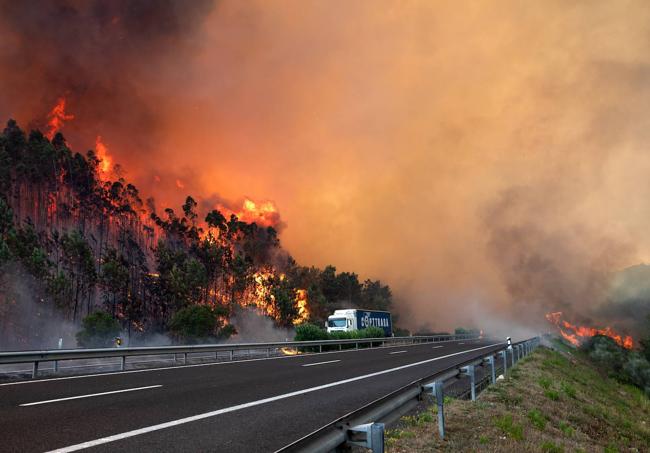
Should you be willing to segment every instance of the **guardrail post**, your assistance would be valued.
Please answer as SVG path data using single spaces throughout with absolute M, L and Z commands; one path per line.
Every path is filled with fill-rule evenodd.
M 507 372 L 507 350 L 502 350 L 504 351 L 500 351 L 500 355 L 502 355 L 503 359 L 503 374 L 505 378 L 505 376 Z
M 33 364 L 32 374 L 32 378 L 36 378 L 38 374 L 38 367 L 39 363 L 38 361 L 34 361 Z
M 475 372 L 474 365 L 469 365 L 462 368 L 462 370 L 470 376 L 470 384 L 471 400 L 474 401 L 476 400 L 475 381 Z
M 322 353 L 322 344 L 319 344 L 319 353 Z
M 126 356 L 122 356 L 121 359 L 121 361 L 120 370 L 123 371 L 125 370 L 126 360 Z
M 183 353 L 183 364 L 186 365 L 187 363 L 187 353 Z
M 230 350 L 229 353 L 229 360 L 232 361 L 233 359 L 233 355 L 234 351 L 232 350 Z
M 58 362 L 58 360 L 55 360 L 54 363 L 54 372 L 57 373 L 59 369 Z
M 445 432 L 444 409 L 444 400 L 443 381 L 434 381 L 434 389 L 436 397 L 437 404 L 438 410 L 438 422 L 439 434 L 442 439 L 444 439 Z
M 491 372 L 491 383 L 494 384 L 496 380 L 495 369 L 494 356 L 490 356 L 486 358 L 490 366 Z
M 366 423 L 368 424 L 359 425 L 349 428 L 347 432 L 348 441 L 346 443 L 359 446 L 369 449 L 374 453 L 384 453 L 384 437 L 385 425 L 382 423 Z
M 444 411 L 444 383 L 441 379 L 428 384 L 423 385 L 423 391 L 429 393 L 433 393 L 436 399 L 437 410 L 438 426 L 439 434 L 442 439 L 444 439 L 445 432 Z

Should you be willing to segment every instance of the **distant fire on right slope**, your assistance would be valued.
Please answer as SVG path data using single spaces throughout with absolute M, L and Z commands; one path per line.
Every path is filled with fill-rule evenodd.
M 632 349 L 634 344 L 632 336 L 624 336 L 616 332 L 611 327 L 599 328 L 584 326 L 578 326 L 570 323 L 563 319 L 563 313 L 558 311 L 546 314 L 546 319 L 551 323 L 556 326 L 563 338 L 576 346 L 579 346 L 590 338 L 596 335 L 601 335 L 610 337 L 619 345 L 628 349 Z

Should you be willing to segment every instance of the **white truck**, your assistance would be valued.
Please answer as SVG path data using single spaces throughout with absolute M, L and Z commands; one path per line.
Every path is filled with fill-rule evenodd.
M 385 311 L 354 309 L 344 309 L 340 310 L 335 310 L 333 314 L 329 316 L 326 325 L 328 332 L 347 331 L 351 331 L 360 330 L 369 327 L 377 327 L 383 329 L 386 337 L 392 336 L 392 323 L 391 314 Z

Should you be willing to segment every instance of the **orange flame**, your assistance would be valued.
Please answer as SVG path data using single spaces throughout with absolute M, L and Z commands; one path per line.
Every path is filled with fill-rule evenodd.
M 108 173 L 111 169 L 112 159 L 109 155 L 107 146 L 102 142 L 101 136 L 97 136 L 96 141 L 95 149 L 97 157 L 100 162 L 99 167 L 100 173 L 104 174 Z
M 552 312 L 545 315 L 548 321 L 556 326 L 564 339 L 576 346 L 581 345 L 585 339 L 598 335 L 608 336 L 621 346 L 627 349 L 632 349 L 634 344 L 632 336 L 622 336 L 609 327 L 601 329 L 591 327 L 574 325 L 562 319 L 562 312 Z
M 293 324 L 296 325 L 301 324 L 309 320 L 310 314 L 308 307 L 307 294 L 307 290 L 303 289 L 297 289 L 296 292 L 295 302 L 298 310 L 298 318 L 294 319 Z
M 74 119 L 74 115 L 70 114 L 66 114 L 65 110 L 66 106 L 66 99 L 62 97 L 57 100 L 57 103 L 49 113 L 47 116 L 48 119 L 46 137 L 51 140 L 52 140 L 54 136 L 63 126 L 65 121 L 68 121 Z
M 259 226 L 268 227 L 277 227 L 280 222 L 280 216 L 276 206 L 272 201 L 268 200 L 256 202 L 249 198 L 245 198 L 240 208 L 235 208 L 231 209 L 218 203 L 213 207 L 224 213 L 227 217 L 233 213 L 240 221 L 248 223 L 255 223 Z

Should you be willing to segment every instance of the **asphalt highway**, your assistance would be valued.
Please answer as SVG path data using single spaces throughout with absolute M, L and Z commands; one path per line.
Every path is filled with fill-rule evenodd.
M 145 369 L 99 375 L 75 376 L 0 384 L 0 451 L 15 452 L 75 451 L 82 450 L 112 452 L 184 451 L 199 452 L 272 452 L 340 417 L 408 383 L 474 357 L 485 356 L 501 344 L 480 340 L 400 346 L 233 362 L 208 363 L 159 369 Z

